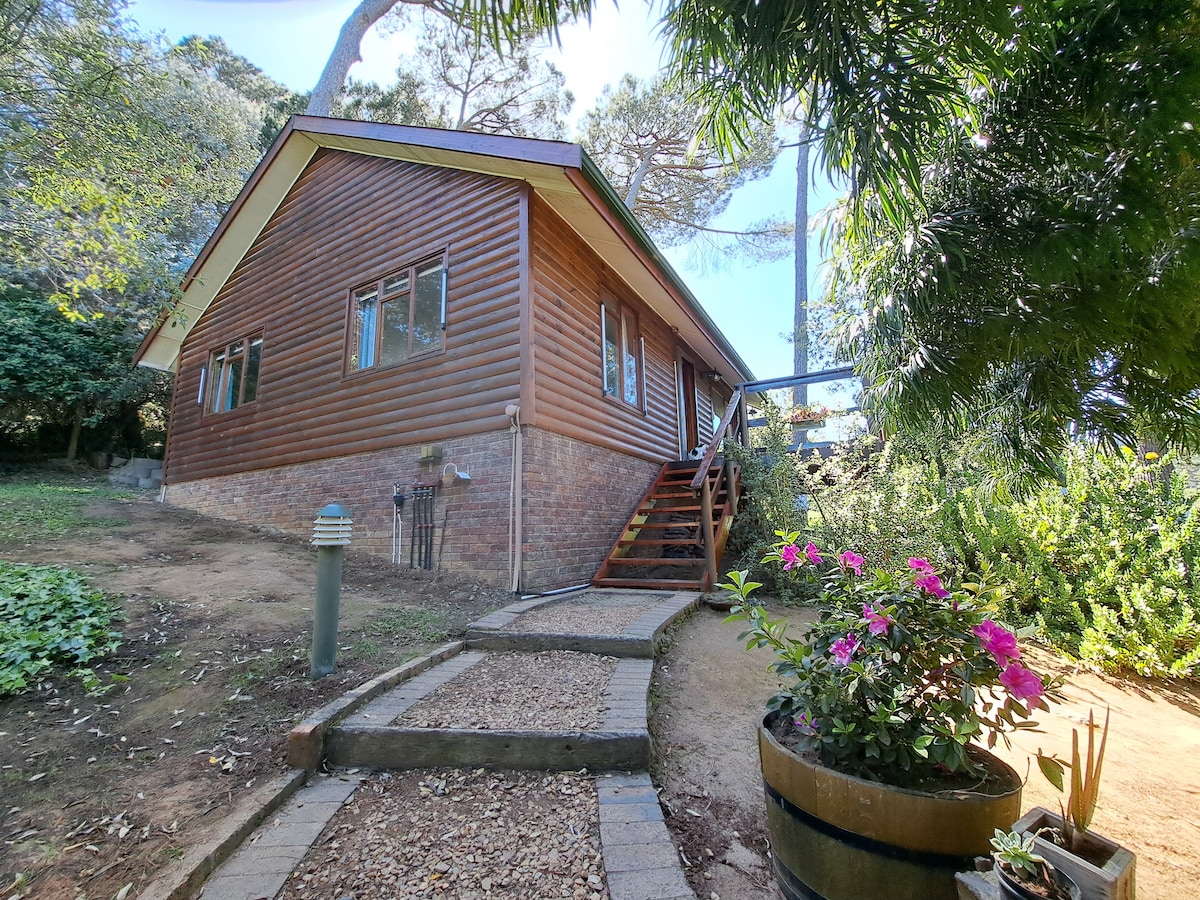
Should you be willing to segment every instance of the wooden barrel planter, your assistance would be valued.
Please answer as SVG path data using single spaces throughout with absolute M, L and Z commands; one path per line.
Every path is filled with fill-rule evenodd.
M 1007 831 L 1020 814 L 1021 779 L 1011 767 L 992 756 L 989 767 L 1009 780 L 995 793 L 957 791 L 929 794 L 868 781 L 831 770 L 782 746 L 768 728 L 773 712 L 759 729 L 760 756 L 768 805 L 768 820 L 772 857 L 779 885 L 787 900 L 957 900 L 954 872 L 973 869 L 973 858 L 991 852 L 989 841 L 997 827 Z

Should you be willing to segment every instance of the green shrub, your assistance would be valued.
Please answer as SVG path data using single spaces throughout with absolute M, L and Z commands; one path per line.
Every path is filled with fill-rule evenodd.
M 53 667 L 62 667 L 84 679 L 85 686 L 97 683 L 94 675 L 82 666 L 90 661 L 112 652 L 119 646 L 120 634 L 109 628 L 121 615 L 100 591 L 90 589 L 80 575 L 64 568 L 23 565 L 0 562 L 0 696 L 19 693 L 38 681 Z
M 1110 453 L 1077 444 L 1063 458 L 1064 484 L 1044 485 L 1004 509 L 977 491 L 962 492 L 960 507 L 964 514 L 964 549 L 990 557 L 1009 586 L 1008 613 L 1015 622 L 1039 624 L 1050 641 L 1075 656 L 1108 669 L 1128 669 L 1151 676 L 1192 676 L 1200 673 L 1200 626 L 1196 613 L 1200 587 L 1200 528 L 1196 503 L 1185 498 L 1183 482 L 1162 460 L 1146 462 L 1131 451 Z
M 932 439 L 891 443 L 865 461 L 862 448 L 848 448 L 812 473 L 800 469 L 798 491 L 810 493 L 812 513 L 798 529 L 819 546 L 853 549 L 888 566 L 899 566 L 909 556 L 926 558 L 945 571 L 959 575 L 989 569 L 1007 588 L 1004 616 L 1014 625 L 1037 626 L 1045 639 L 1066 653 L 1109 670 L 1128 669 L 1151 676 L 1192 676 L 1200 674 L 1200 511 L 1200 504 L 1185 497 L 1183 481 L 1164 460 L 1146 460 L 1129 451 L 1115 454 L 1082 444 L 1072 445 L 1062 461 L 1062 482 L 1041 483 L 1014 497 L 981 465 L 969 447 L 942 448 Z M 755 580 L 768 581 L 760 570 L 750 567 Z M 776 496 L 774 507 L 787 504 Z
M 732 527 L 725 554 L 727 569 L 748 571 L 753 579 L 763 584 L 765 593 L 785 601 L 807 601 L 817 597 L 821 586 L 816 579 L 806 580 L 781 576 L 778 567 L 762 565 L 762 561 L 777 541 L 775 530 L 793 531 L 807 528 L 808 514 L 800 499 L 804 494 L 806 464 L 788 451 L 792 428 L 782 420 L 780 410 L 772 404 L 766 404 L 764 411 L 766 425 L 752 431 L 753 447 L 746 448 L 739 445 L 727 446 L 725 452 L 739 464 L 743 502 Z

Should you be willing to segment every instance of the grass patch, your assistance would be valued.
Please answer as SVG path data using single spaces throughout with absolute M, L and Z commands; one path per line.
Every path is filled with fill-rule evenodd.
M 27 542 L 58 537 L 85 528 L 116 527 L 127 523 L 124 519 L 90 518 L 83 514 L 84 505 L 93 500 L 126 498 L 130 496 L 128 492 L 101 486 L 54 484 L 42 482 L 0 482 L 0 541 L 14 541 Z
M 439 643 L 445 641 L 452 633 L 451 621 L 448 616 L 437 611 L 412 607 L 399 607 L 381 614 L 372 619 L 368 631 L 374 634 L 392 636 L 407 636 L 415 641 L 427 643 Z

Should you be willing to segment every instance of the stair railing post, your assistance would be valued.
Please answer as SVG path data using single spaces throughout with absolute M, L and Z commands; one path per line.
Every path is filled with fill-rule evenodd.
M 730 501 L 730 510 L 732 514 L 736 515 L 738 508 L 740 498 L 738 495 L 738 484 L 735 477 L 736 473 L 736 464 L 732 458 L 726 455 L 724 463 L 724 470 L 725 488 Z
M 713 502 L 709 480 L 706 474 L 701 489 L 701 538 L 704 550 L 706 571 L 704 589 L 708 590 L 716 583 L 718 575 L 715 548 L 715 537 L 713 527 Z

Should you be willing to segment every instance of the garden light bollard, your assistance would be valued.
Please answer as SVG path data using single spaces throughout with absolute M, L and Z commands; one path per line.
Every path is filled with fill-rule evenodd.
M 343 548 L 350 543 L 352 520 L 348 510 L 335 502 L 322 508 L 314 522 L 312 544 L 318 548 L 316 600 L 310 674 L 313 681 L 333 673 L 337 647 L 339 607 L 342 576 Z

